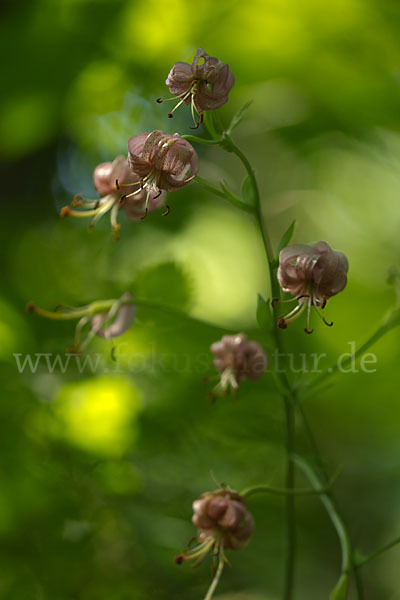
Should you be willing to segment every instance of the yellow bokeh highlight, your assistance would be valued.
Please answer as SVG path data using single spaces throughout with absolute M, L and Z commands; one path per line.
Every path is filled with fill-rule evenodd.
M 66 384 L 61 390 L 56 400 L 56 409 L 62 425 L 62 435 L 73 444 L 83 449 L 105 456 L 116 457 L 125 453 L 135 440 L 137 429 L 136 419 L 141 409 L 141 402 L 136 388 L 126 377 L 104 376 L 99 376 L 79 382 Z

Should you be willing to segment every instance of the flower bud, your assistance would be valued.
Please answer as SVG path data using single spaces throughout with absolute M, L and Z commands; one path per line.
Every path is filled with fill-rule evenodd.
M 199 539 L 204 540 L 216 532 L 220 534 L 223 540 L 224 548 L 228 548 L 236 550 L 246 546 L 253 532 L 254 526 L 254 522 L 253 518 L 246 508 L 245 499 L 235 492 L 224 488 L 213 492 L 207 492 L 201 495 L 193 504 L 193 509 L 194 513 L 192 520 L 198 529 Z

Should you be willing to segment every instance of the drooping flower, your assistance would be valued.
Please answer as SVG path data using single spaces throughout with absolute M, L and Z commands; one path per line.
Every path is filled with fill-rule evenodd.
M 203 493 L 192 505 L 194 513 L 192 519 L 193 524 L 198 528 L 197 537 L 193 541 L 197 543 L 192 548 L 190 542 L 188 548 L 175 557 L 175 563 L 180 564 L 187 561 L 194 561 L 193 567 L 197 565 L 209 554 L 213 557 L 215 575 L 206 598 L 211 598 L 220 577 L 224 564 L 227 560 L 225 554 L 226 549 L 238 550 L 247 546 L 254 529 L 254 519 L 247 509 L 245 499 L 238 493 L 227 488 L 223 488 L 212 492 Z
M 199 167 L 199 158 L 192 145 L 177 134 L 171 135 L 160 130 L 156 130 L 150 133 L 143 133 L 132 136 L 128 142 L 128 163 L 132 174 L 139 179 L 133 183 L 140 186 L 137 190 L 123 195 L 121 199 L 122 202 L 146 190 L 145 215 L 147 210 L 147 200 L 153 192 L 156 198 L 164 191 L 170 192 L 178 190 L 186 186 L 197 174 Z
M 101 217 L 111 210 L 111 223 L 115 240 L 119 239 L 118 234 L 120 227 L 117 221 L 118 211 L 122 208 L 130 219 L 135 221 L 141 219 L 145 213 L 150 212 L 157 209 L 165 203 L 166 192 L 159 194 L 151 189 L 147 198 L 145 189 L 139 189 L 139 193 L 126 197 L 137 189 L 137 183 L 130 184 L 132 173 L 129 167 L 127 159 L 119 155 L 113 162 L 105 162 L 98 165 L 93 171 L 93 183 L 100 197 L 96 199 L 88 199 L 79 194 L 75 196 L 72 202 L 73 210 L 68 206 L 63 207 L 60 212 L 60 216 L 65 217 L 69 216 L 76 217 L 92 217 L 90 228 L 94 227 Z M 127 193 L 122 199 L 121 185 Z M 79 207 L 82 210 L 74 210 Z
M 307 321 L 305 333 L 313 333 L 310 329 L 310 313 L 312 307 L 326 325 L 330 326 L 334 323 L 328 323 L 319 311 L 325 307 L 328 299 L 337 294 L 345 288 L 347 282 L 348 262 L 347 257 L 341 251 L 334 251 L 325 241 L 321 241 L 311 246 L 300 244 L 291 245 L 284 248 L 280 252 L 277 276 L 280 285 L 283 291 L 291 293 L 295 298 L 281 302 L 289 302 L 297 301 L 296 307 L 285 316 L 281 316 L 277 324 L 279 328 L 285 329 L 288 323 L 296 319 L 307 309 Z
M 198 47 L 192 65 L 184 62 L 178 62 L 174 64 L 166 80 L 166 84 L 173 95 L 179 99 L 176 105 L 168 115 L 169 119 L 173 116 L 173 112 L 183 103 L 191 106 L 191 112 L 194 124 L 193 128 L 197 128 L 203 119 L 203 111 L 216 109 L 224 105 L 228 100 L 228 95 L 235 82 L 234 76 L 228 65 L 209 55 Z M 156 101 L 160 103 L 165 99 L 160 98 Z M 165 100 L 172 100 L 175 98 L 169 98 Z
M 211 350 L 215 357 L 213 363 L 221 375 L 219 383 L 215 387 L 212 392 L 212 396 L 226 396 L 230 391 L 234 392 L 239 388 L 239 383 L 243 380 L 255 380 L 262 376 L 267 367 L 267 358 L 260 344 L 254 341 L 248 341 L 246 334 L 241 333 L 229 336 L 230 335 L 223 336 L 221 340 L 211 345 Z
M 96 335 L 110 341 L 114 338 L 121 336 L 129 329 L 134 319 L 136 312 L 136 307 L 133 300 L 133 296 L 128 291 L 118 299 L 104 300 L 96 301 L 88 305 L 81 307 L 72 307 L 61 305 L 57 306 L 52 312 L 41 308 L 32 302 L 28 303 L 26 308 L 28 312 L 35 313 L 48 319 L 57 320 L 78 320 L 75 330 L 74 341 L 73 345 L 68 347 L 67 351 L 75 354 L 83 352 L 89 343 Z M 83 334 L 85 330 L 89 329 L 83 337 Z

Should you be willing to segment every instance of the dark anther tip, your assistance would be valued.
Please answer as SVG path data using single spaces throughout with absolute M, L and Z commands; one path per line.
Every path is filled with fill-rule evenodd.
M 278 301 L 279 303 L 279 298 L 277 297 L 273 297 L 275 298 L 272 298 L 271 302 L 271 306 L 274 306 Z
M 31 313 L 35 312 L 35 306 L 33 302 L 31 301 L 27 303 L 25 309 L 26 307 L 26 312 Z
M 184 559 L 185 558 L 181 555 L 176 555 L 178 556 L 175 556 L 174 560 L 177 565 L 179 565 L 183 563 Z
M 126 194 L 125 194 L 121 196 L 119 200 L 120 205 L 124 200 L 126 198 Z
M 118 178 L 116 179 L 115 180 L 115 186 L 117 190 L 121 190 L 120 189 Z
M 330 322 L 328 322 L 324 319 L 323 318 L 324 323 L 329 327 L 332 327 L 334 323 L 332 322 L 328 323 Z
M 284 318 L 281 317 L 278 321 L 277 323 L 277 327 L 281 329 L 285 329 L 287 328 L 287 324 Z
M 314 329 L 310 330 L 309 330 L 306 328 L 304 329 L 305 333 L 309 334 L 309 335 L 313 333 Z
M 200 122 L 197 122 L 194 126 L 190 126 L 189 128 L 194 130 L 199 128 Z
M 167 116 L 169 118 L 173 118 L 173 114 L 172 113 L 168 113 Z
M 163 101 L 163 99 L 161 98 L 157 98 L 156 101 L 157 103 L 161 104 Z
M 162 216 L 168 216 L 170 212 L 170 208 L 169 205 L 165 205 L 165 209 L 166 208 L 165 212 L 162 213 Z
M 148 209 L 147 206 L 143 215 L 140 219 L 142 220 L 146 218 L 148 213 Z

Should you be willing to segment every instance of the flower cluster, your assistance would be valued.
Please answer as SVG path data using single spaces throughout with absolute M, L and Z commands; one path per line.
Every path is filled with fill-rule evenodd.
M 148 213 L 164 205 L 168 215 L 169 207 L 165 204 L 166 192 L 178 190 L 187 185 L 195 176 L 200 165 L 197 154 L 192 146 L 178 134 L 172 135 L 157 130 L 150 133 L 143 133 L 132 136 L 128 142 L 128 158 L 119 155 L 113 162 L 100 163 L 95 169 L 93 175 L 94 185 L 101 198 L 96 199 L 88 199 L 79 194 L 73 198 L 72 207 L 66 206 L 61 209 L 60 217 L 92 217 L 91 228 L 95 225 L 104 214 L 111 211 L 111 224 L 113 229 L 114 239 L 118 239 L 118 233 L 120 226 L 117 221 L 118 210 L 122 208 L 131 220 L 143 219 Z
M 254 341 L 248 341 L 245 333 L 239 333 L 235 335 L 226 335 L 220 340 L 211 344 L 211 350 L 214 355 L 214 365 L 220 374 L 220 378 L 219 382 L 212 391 L 212 397 L 226 396 L 230 391 L 236 392 L 242 380 L 255 380 L 261 377 L 267 369 L 267 358 L 260 344 Z
M 194 561 L 198 565 L 207 555 L 211 555 L 221 564 L 226 561 L 224 549 L 238 550 L 246 546 L 253 532 L 254 522 L 252 515 L 248 512 L 245 499 L 238 493 L 227 488 L 222 488 L 212 492 L 206 492 L 193 502 L 193 513 L 192 522 L 198 529 L 196 541 L 196 545 L 185 550 L 175 557 L 175 561 L 178 565 L 186 561 Z
M 295 244 L 283 248 L 279 257 L 279 266 L 277 274 L 278 281 L 284 292 L 291 293 L 295 298 L 280 302 L 297 302 L 295 308 L 286 315 L 280 317 L 277 326 L 284 330 L 290 322 L 298 318 L 307 309 L 307 318 L 305 332 L 310 334 L 314 331 L 310 327 L 310 313 L 312 308 L 327 326 L 334 325 L 328 322 L 319 311 L 325 307 L 328 299 L 337 294 L 345 288 L 347 282 L 348 262 L 347 257 L 341 252 L 335 251 L 323 240 L 314 245 Z M 279 300 L 274 298 L 273 303 Z

